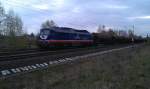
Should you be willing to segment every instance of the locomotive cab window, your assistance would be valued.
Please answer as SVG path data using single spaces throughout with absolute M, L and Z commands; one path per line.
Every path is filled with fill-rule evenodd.
M 41 35 L 46 35 L 50 34 L 50 31 L 48 30 L 42 30 L 41 33 Z

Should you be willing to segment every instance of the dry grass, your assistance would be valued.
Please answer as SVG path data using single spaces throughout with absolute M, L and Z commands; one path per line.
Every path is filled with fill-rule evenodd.
M 21 49 L 32 48 L 36 48 L 36 40 L 34 39 L 29 40 L 27 37 L 23 36 L 21 37 L 17 37 L 13 38 L 5 37 L 2 39 L 0 39 L 0 52 L 1 50 L 5 51 L 6 50 L 7 51 L 8 50 L 12 51 L 11 50 Z
M 89 61 L 82 61 L 70 64 L 56 66 L 54 67 L 50 67 L 49 69 L 41 71 L 38 71 L 24 75 L 11 78 L 10 78 L 6 80 L 0 81 L 0 89 L 147 89 L 150 87 L 149 82 L 150 84 L 150 56 L 149 54 L 150 46 L 145 46 L 143 47 L 128 49 L 121 51 L 111 53 L 103 55 L 90 58 L 86 59 Z

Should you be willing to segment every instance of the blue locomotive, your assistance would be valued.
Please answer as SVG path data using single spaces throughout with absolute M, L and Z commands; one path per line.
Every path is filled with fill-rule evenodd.
M 87 30 L 77 30 L 72 28 L 62 27 L 53 27 L 51 28 L 45 28 L 40 30 L 40 33 L 38 37 L 38 46 L 44 48 L 50 47 L 54 47 L 59 46 L 59 47 L 64 46 L 89 46 L 93 44 L 93 40 L 91 32 L 90 34 Z

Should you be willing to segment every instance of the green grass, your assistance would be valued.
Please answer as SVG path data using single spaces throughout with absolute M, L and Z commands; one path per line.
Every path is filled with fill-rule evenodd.
M 137 48 L 128 49 L 103 55 L 94 57 L 88 58 L 87 57 L 88 61 L 82 61 L 70 64 L 62 65 L 51 67 L 45 70 L 29 73 L 25 75 L 18 76 L 4 80 L 0 80 L 0 89 L 148 89 L 150 86 L 150 52 L 150 45 L 146 45 L 141 47 Z

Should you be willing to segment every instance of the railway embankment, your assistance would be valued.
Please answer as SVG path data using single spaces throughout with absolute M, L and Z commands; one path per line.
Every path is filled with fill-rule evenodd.
M 87 57 L 83 57 L 85 58 L 81 61 L 70 62 L 70 63 L 53 66 L 50 66 L 48 69 L 36 71 L 29 73 L 13 77 L 8 78 L 4 80 L 0 80 L 0 89 L 148 89 L 150 86 L 149 84 L 150 80 L 150 51 L 150 45 L 143 45 L 141 46 L 128 48 L 126 49 L 109 52 L 102 55 L 98 55 Z

